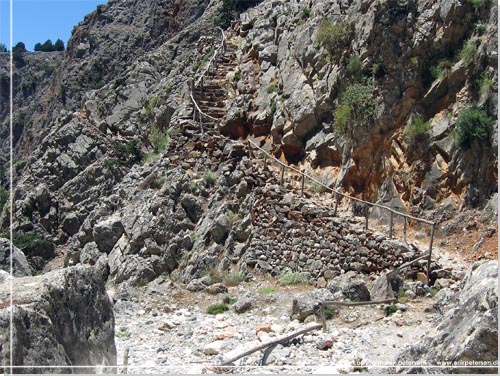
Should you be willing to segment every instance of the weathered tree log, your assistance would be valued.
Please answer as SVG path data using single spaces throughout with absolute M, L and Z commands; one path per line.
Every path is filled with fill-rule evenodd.
M 322 324 L 316 324 L 305 328 L 290 334 L 274 340 L 261 344 L 250 349 L 242 353 L 222 362 L 219 366 L 224 366 L 229 364 L 241 358 L 260 350 L 267 348 L 267 347 L 283 343 L 295 337 L 308 332 L 322 328 Z

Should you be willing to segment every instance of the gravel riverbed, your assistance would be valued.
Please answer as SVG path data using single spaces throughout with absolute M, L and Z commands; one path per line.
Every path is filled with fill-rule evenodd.
M 319 319 L 311 316 L 302 323 L 290 318 L 293 297 L 316 290 L 310 285 L 279 286 L 273 279 L 255 279 L 230 288 L 226 295 L 235 298 L 249 297 L 252 302 L 252 308 L 244 313 L 238 313 L 232 308 L 223 313 L 215 315 L 206 314 L 206 310 L 209 305 L 221 303 L 225 294 L 211 295 L 205 292 L 188 292 L 185 287 L 168 280 L 158 279 L 145 288 L 137 289 L 123 287 L 109 291 L 115 301 L 115 337 L 118 355 L 118 366 L 123 367 L 125 353 L 128 348 L 128 373 L 311 373 L 315 374 L 376 371 L 376 367 L 392 365 L 396 355 L 407 345 L 414 343 L 432 326 L 437 316 L 433 309 L 434 299 L 430 296 L 418 297 L 401 305 L 403 309 L 387 316 L 382 305 L 362 307 L 342 307 L 328 323 L 327 332 L 317 330 L 298 337 L 285 346 L 279 345 L 272 351 L 265 366 L 259 366 L 263 352 L 259 351 L 237 360 L 232 367 L 223 369 L 217 366 L 220 362 L 257 345 L 312 325 Z

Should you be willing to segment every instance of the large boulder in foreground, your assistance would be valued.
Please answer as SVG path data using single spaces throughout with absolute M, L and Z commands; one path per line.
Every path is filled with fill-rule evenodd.
M 22 251 L 13 245 L 12 250 L 12 272 L 15 277 L 30 276 L 32 273 L 26 257 Z M 10 257 L 11 253 L 10 242 L 9 240 L 4 238 L 0 238 L 0 269 L 10 273 Z
M 117 372 L 107 366 L 116 366 L 116 349 L 114 339 L 114 317 L 111 303 L 99 273 L 90 267 L 77 266 L 34 277 L 15 278 L 13 282 L 13 320 L 12 324 L 13 336 L 13 365 L 26 367 L 15 371 L 22 373 L 86 373 Z M 0 339 L 2 363 L 7 367 L 10 362 L 10 275 L 0 271 Z M 32 366 L 60 366 L 60 368 L 32 368 Z M 82 368 L 71 368 L 71 366 L 89 366 Z
M 452 367 L 423 370 L 417 367 L 404 371 L 410 373 L 424 373 L 435 372 L 447 374 L 452 373 L 492 373 L 497 374 L 498 367 L 484 368 L 475 367 L 472 365 L 485 365 L 497 364 L 498 358 L 498 268 L 497 261 L 474 263 L 463 281 L 461 290 L 459 294 L 459 304 L 445 313 L 440 325 L 432 329 L 422 341 L 406 349 L 398 356 L 396 364 L 401 365 L 416 362 L 430 366 L 442 365 L 446 362 L 469 367 L 457 368 Z

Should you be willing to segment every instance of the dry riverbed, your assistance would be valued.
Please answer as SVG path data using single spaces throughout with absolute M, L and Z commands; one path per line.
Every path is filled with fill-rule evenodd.
M 159 279 L 143 289 L 122 288 L 118 291 L 111 291 L 115 304 L 115 332 L 119 366 L 123 366 L 125 352 L 128 348 L 128 373 L 219 373 L 223 372 L 248 373 L 334 373 L 375 371 L 377 366 L 391 366 L 396 355 L 407 345 L 415 343 L 434 323 L 438 316 L 433 310 L 434 298 L 428 295 L 405 301 L 396 312 L 389 315 L 383 310 L 387 306 L 345 307 L 338 310 L 333 318 L 328 321 L 327 333 L 317 330 L 299 337 L 286 346 L 278 345 L 272 352 L 265 366 L 258 366 L 262 356 L 262 350 L 237 360 L 234 368 L 223 370 L 217 367 L 220 362 L 259 344 L 270 341 L 310 325 L 317 320 L 312 315 L 302 323 L 290 319 L 293 298 L 305 292 L 312 292 L 315 288 L 309 285 L 279 286 L 273 279 L 255 279 L 230 288 L 227 294 L 211 295 L 205 292 L 191 292 L 171 281 Z M 252 296 L 252 309 L 240 314 L 231 309 L 221 314 L 213 315 L 205 313 L 208 306 L 220 303 L 225 295 L 237 299 L 248 294 Z

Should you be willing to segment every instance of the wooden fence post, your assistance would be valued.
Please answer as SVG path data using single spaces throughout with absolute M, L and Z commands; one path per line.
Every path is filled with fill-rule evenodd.
M 435 227 L 436 223 L 434 222 L 432 225 L 430 241 L 429 248 L 427 264 L 427 285 L 430 286 L 430 277 L 431 270 L 430 272 L 431 262 L 432 252 L 433 240 L 435 232 Z
M 365 229 L 368 230 L 368 221 L 369 211 L 368 204 L 365 204 Z
M 280 183 L 283 187 L 284 183 L 284 179 L 285 167 L 286 166 L 282 165 L 281 170 L 281 183 Z
M 407 243 L 407 218 L 405 215 L 404 219 L 404 223 L 403 232 L 404 242 Z
M 321 319 L 323 332 L 326 332 L 327 330 L 326 321 L 325 306 L 322 301 L 321 303 L 320 301 L 320 317 Z
M 123 365 L 123 371 L 122 369 L 123 374 L 127 374 L 128 370 L 127 371 L 128 366 L 129 352 L 129 348 L 127 348 L 124 350 Z
M 392 239 L 393 231 L 393 214 L 394 214 L 391 209 L 390 213 L 390 217 L 389 232 L 389 239 Z
M 335 191 L 334 196 L 335 200 L 334 211 L 334 216 L 337 216 L 338 202 L 338 193 L 339 192 Z
M 254 157 L 250 141 L 247 141 L 247 142 L 249 153 L 250 158 L 254 158 Z

